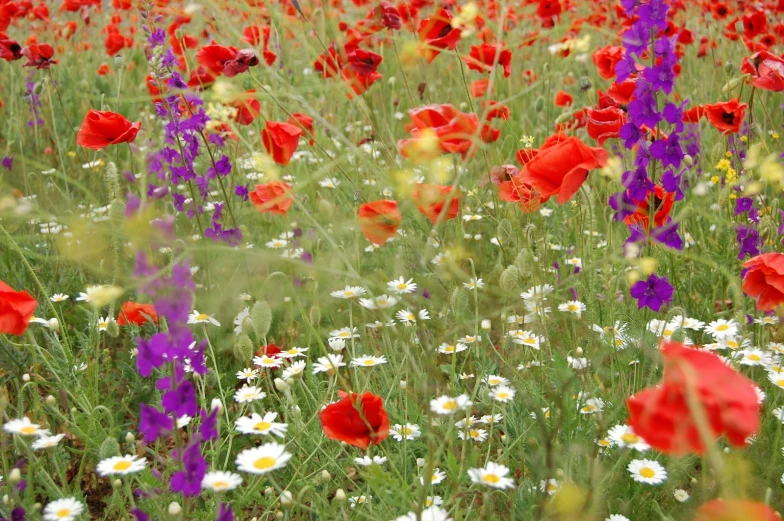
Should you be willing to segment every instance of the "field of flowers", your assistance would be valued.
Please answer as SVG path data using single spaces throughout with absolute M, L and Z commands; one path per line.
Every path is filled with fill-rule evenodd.
M 521 0 L 410 0 L 211 0 L 0 0 L 0 519 L 13 521 L 308 520 L 439 521 L 488 520 L 619 521 L 779 521 L 784 501 L 784 138 L 784 0 Z

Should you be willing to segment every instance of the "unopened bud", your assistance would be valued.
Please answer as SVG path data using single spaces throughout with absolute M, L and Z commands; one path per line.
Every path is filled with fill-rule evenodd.
M 21 473 L 20 469 L 16 468 L 15 468 L 11 470 L 9 477 L 9 483 L 14 484 L 18 484 L 21 480 Z
M 346 499 L 346 494 L 344 490 L 342 489 L 338 489 L 335 493 L 335 495 L 333 501 L 336 502 L 343 503 Z
M 683 162 L 686 166 L 690 167 L 693 166 L 694 162 L 692 156 L 688 154 L 686 154 L 685 156 L 684 154 Z
M 115 488 L 119 488 L 122 486 L 122 482 L 120 479 L 116 479 L 112 482 L 112 486 Z
M 48 326 L 51 330 L 55 332 L 59 332 L 60 330 L 60 326 L 59 322 L 57 318 L 52 318 L 48 320 Z
M 283 392 L 288 391 L 290 387 L 288 383 L 282 379 L 280 378 L 275 378 L 274 381 L 275 388 L 279 391 Z
M 29 374 L 27 373 L 26 373 L 22 375 L 22 380 L 25 382 L 29 382 L 30 380 L 31 379 Z
M 329 338 L 328 342 L 331 349 L 336 352 L 340 352 L 345 349 L 346 343 L 344 339 L 340 338 Z
M 119 326 L 116 321 L 112 320 L 107 324 L 106 329 L 107 334 L 113 338 L 117 338 L 119 336 L 120 330 L 119 331 Z
M 332 478 L 331 474 L 326 470 L 326 469 L 322 471 L 320 478 L 322 482 L 327 482 L 331 480 Z
M 728 74 L 732 72 L 734 68 L 734 66 L 733 62 L 729 61 L 726 61 L 724 65 L 724 69 L 727 74 L 728 72 Z
M 128 443 L 132 443 L 136 441 L 135 435 L 131 432 L 128 432 L 125 437 L 125 441 Z
M 31 509 L 32 512 L 39 512 L 42 508 L 43 507 L 42 503 L 38 502 L 37 502 L 35 503 L 34 503 Z
M 293 502 L 293 497 L 291 492 L 286 490 L 281 493 L 280 497 L 280 501 L 281 505 L 286 506 L 291 505 Z
M 488 319 L 483 319 L 481 322 L 481 329 L 489 331 L 491 328 L 491 321 Z
M 223 403 L 219 398 L 213 398 L 211 402 L 211 411 L 216 411 L 217 409 L 218 413 L 222 413 L 224 408 Z
M 544 99 L 542 96 L 538 96 L 535 101 L 534 108 L 535 112 L 541 112 L 544 108 L 544 103 L 545 105 Z
M 417 458 L 416 461 L 417 466 L 420 467 L 424 467 L 425 463 L 426 463 L 424 458 Z
M 275 516 L 277 520 L 282 520 L 285 518 L 285 514 L 281 511 L 276 511 Z
M 179 515 L 182 511 L 182 509 L 179 503 L 175 502 L 171 502 L 168 507 L 168 511 L 169 515 L 174 516 Z
M 407 382 L 405 380 L 401 380 L 399 383 L 401 389 L 406 389 L 407 387 Z
M 56 400 L 54 396 L 52 395 L 48 395 L 45 400 L 47 405 L 52 406 L 56 404 Z
M 581 347 L 577 347 L 575 351 L 576 353 L 576 354 L 580 355 L 583 354 L 583 349 Z

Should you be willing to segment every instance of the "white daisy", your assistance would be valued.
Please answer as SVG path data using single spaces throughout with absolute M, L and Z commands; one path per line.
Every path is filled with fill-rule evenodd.
M 722 319 L 710 322 L 707 327 L 704 328 L 705 332 L 711 335 L 716 339 L 723 338 L 729 336 L 733 336 L 737 334 L 739 329 L 739 324 L 733 319 L 728 320 Z
M 282 373 L 282 377 L 285 381 L 293 377 L 300 377 L 303 375 L 306 368 L 306 361 L 295 361 L 290 364 Z
M 385 356 L 376 357 L 374 356 L 363 355 L 363 356 L 358 357 L 351 360 L 350 365 L 353 367 L 370 367 L 385 364 L 387 363 Z
M 580 318 L 582 313 L 586 310 L 585 304 L 579 301 L 574 300 L 558 305 L 558 310 L 562 312 L 567 312 L 573 314 L 579 318 Z
M 421 435 L 420 426 L 413 424 L 407 423 L 403 425 L 397 423 L 390 428 L 390 434 L 396 441 L 409 440 L 413 440 L 419 438 Z
M 147 460 L 136 455 L 126 455 L 107 458 L 99 462 L 96 468 L 96 472 L 102 476 L 125 475 L 135 473 L 143 470 L 146 466 Z
M 489 394 L 490 398 L 498 402 L 505 403 L 511 402 L 514 399 L 516 392 L 514 388 L 503 385 L 500 385 L 492 388 Z
M 213 318 L 213 316 L 208 314 L 200 313 L 196 310 L 195 310 L 189 315 L 187 323 L 189 324 L 210 323 L 216 326 L 220 326 L 220 322 Z
M 615 445 L 622 448 L 627 447 L 634 449 L 641 452 L 647 451 L 650 447 L 642 438 L 633 432 L 630 426 L 626 425 L 616 425 L 609 430 L 607 438 Z
M 343 356 L 338 354 L 328 354 L 327 356 L 318 358 L 317 362 L 312 365 L 312 373 L 316 374 L 324 372 L 331 376 L 335 374 L 339 368 L 347 366 L 343 360 Z
M 345 327 L 340 329 L 331 331 L 329 334 L 329 338 L 332 339 L 332 338 L 346 340 L 352 338 L 359 338 L 359 334 L 357 332 L 357 328 L 352 329 L 348 327 Z
M 444 415 L 456 413 L 455 412 L 469 408 L 473 403 L 465 393 L 454 398 L 445 395 L 431 400 L 430 403 L 430 410 L 436 413 Z
M 20 419 L 11 420 L 3 425 L 3 431 L 13 434 L 18 434 L 24 436 L 38 436 L 49 435 L 49 431 L 41 428 L 40 425 L 32 423 L 28 417 L 23 417 Z
M 237 455 L 235 462 L 239 471 L 262 475 L 278 469 L 283 468 L 291 457 L 291 454 L 285 451 L 286 446 L 274 442 L 270 442 L 257 447 L 244 450 Z
M 417 284 L 413 282 L 413 279 L 408 279 L 407 281 L 402 277 L 388 282 L 387 286 L 390 291 L 397 294 L 406 294 L 415 292 L 417 288 Z
M 259 371 L 255 368 L 246 368 L 236 373 L 236 377 L 240 380 L 245 380 L 249 382 L 254 380 L 259 377 Z
M 255 386 L 242 385 L 244 386 L 235 392 L 234 398 L 237 403 L 249 403 L 258 400 L 260 400 L 266 397 L 266 393 L 259 388 Z
M 352 299 L 363 295 L 366 293 L 366 289 L 362 287 L 356 286 L 354 287 L 350 286 L 346 286 L 344 289 L 331 292 L 331 296 L 335 298 L 346 299 Z
M 452 521 L 452 519 L 447 511 L 439 507 L 437 503 L 434 503 L 421 511 L 421 516 L 418 516 L 416 512 L 410 512 L 403 516 L 396 517 L 394 521 Z M 429 495 L 427 499 L 431 499 Z
M 468 470 L 468 475 L 473 483 L 485 485 L 495 488 L 502 489 L 514 488 L 514 481 L 510 478 L 506 477 L 509 473 L 509 469 L 502 465 L 492 462 L 488 462 L 485 468 L 473 468 Z
M 467 345 L 461 343 L 453 344 L 443 343 L 438 347 L 438 352 L 444 354 L 453 354 L 464 351 L 468 348 Z
M 630 473 L 633 480 L 640 483 L 655 485 L 663 483 L 667 477 L 667 472 L 658 462 L 646 459 L 640 460 L 632 460 L 626 468 Z
M 462 430 L 458 432 L 458 437 L 461 439 L 470 439 L 477 442 L 482 442 L 487 439 L 488 433 L 485 429 L 477 428 L 471 428 L 473 429 Z
M 437 468 L 436 467 L 433 471 L 429 480 L 429 484 L 434 485 L 440 484 L 442 482 L 446 479 L 446 473 Z M 427 484 L 426 476 L 420 476 L 420 482 L 423 486 Z
M 250 317 L 250 311 L 249 307 L 245 307 L 242 311 L 240 311 L 233 321 L 233 323 L 235 326 L 234 331 L 235 335 L 239 335 L 242 333 L 244 321 Z
M 236 489 L 243 481 L 242 477 L 235 473 L 223 471 L 213 471 L 205 474 L 201 484 L 201 489 L 210 490 L 219 493 L 225 492 Z
M 64 438 L 65 434 L 58 434 L 53 436 L 43 435 L 39 436 L 39 438 L 32 443 L 32 448 L 35 450 L 42 450 L 51 448 L 56 447 L 63 438 Z
M 108 328 L 111 323 L 117 321 L 113 318 L 107 316 L 106 318 L 102 317 L 99 317 L 97 322 L 96 327 L 99 332 L 105 332 Z
M 240 432 L 244 434 L 265 435 L 271 434 L 281 438 L 285 436 L 288 426 L 287 424 L 274 422 L 277 417 L 277 412 L 266 412 L 263 417 L 254 412 L 250 417 L 240 417 L 235 422 L 235 428 Z
M 374 456 L 372 457 L 365 455 L 366 456 L 354 458 L 354 462 L 359 466 L 368 467 L 374 465 L 381 465 L 387 462 L 387 457 L 379 456 Z
M 43 511 L 43 519 L 46 521 L 72 521 L 84 511 L 84 505 L 73 497 L 56 500 L 47 504 Z
M 64 302 L 65 301 L 69 299 L 69 296 L 65 294 L 59 293 L 57 293 L 50 297 L 50 301 L 54 303 Z

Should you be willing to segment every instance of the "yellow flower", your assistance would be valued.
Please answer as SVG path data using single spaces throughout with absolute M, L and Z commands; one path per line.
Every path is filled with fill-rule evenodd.
M 724 171 L 730 168 L 731 164 L 729 160 L 727 159 L 722 159 L 716 164 L 715 168 L 721 171 Z

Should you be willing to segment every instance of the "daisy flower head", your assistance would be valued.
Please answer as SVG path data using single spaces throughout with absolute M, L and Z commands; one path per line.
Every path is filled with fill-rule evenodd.
M 276 356 L 269 356 L 265 354 L 261 356 L 255 356 L 253 359 L 253 363 L 257 366 L 261 368 L 270 369 L 274 369 L 279 368 L 282 364 L 281 359 Z
M 687 501 L 690 497 L 689 493 L 686 490 L 682 489 L 675 489 L 673 493 L 674 498 L 681 503 Z
M 3 430 L 8 433 L 13 434 L 17 434 L 23 436 L 39 436 L 48 435 L 49 431 L 41 428 L 39 424 L 32 423 L 29 418 L 23 417 L 20 419 L 11 420 L 3 425 Z
M 650 447 L 642 438 L 633 432 L 630 426 L 626 425 L 616 425 L 610 429 L 607 436 L 613 445 L 623 448 L 628 447 L 641 452 L 647 451 Z
M 516 392 L 514 388 L 503 385 L 498 385 L 500 386 L 493 387 L 490 392 L 489 395 L 493 400 L 502 403 L 506 403 L 510 402 L 514 399 Z
M 758 366 L 770 364 L 771 358 L 769 354 L 758 348 L 746 348 L 736 353 L 735 355 L 741 365 L 750 366 Z
M 285 436 L 288 426 L 287 424 L 274 422 L 278 414 L 275 412 L 266 412 L 263 417 L 254 412 L 250 417 L 246 416 L 239 418 L 235 421 L 235 429 L 244 434 L 263 435 L 273 435 L 281 438 Z
M 605 521 L 630 521 L 627 517 L 619 514 L 613 514 L 608 517 Z
M 480 423 L 489 424 L 496 424 L 500 423 L 503 419 L 503 415 L 499 414 L 491 414 L 482 416 L 479 420 Z
M 238 454 L 235 463 L 239 471 L 259 475 L 268 473 L 281 468 L 285 467 L 292 455 L 285 450 L 285 445 L 279 444 L 274 442 L 270 442 L 257 447 L 246 449 Z
M 351 360 L 350 365 L 353 367 L 371 367 L 388 363 L 384 355 L 378 357 L 374 356 L 363 355 L 363 356 L 358 357 Z
M 585 304 L 579 301 L 575 300 L 571 300 L 558 306 L 558 310 L 562 312 L 566 312 L 570 313 L 574 315 L 579 319 L 586 308 Z
M 187 323 L 190 324 L 204 324 L 209 323 L 216 326 L 222 325 L 211 315 L 203 313 L 199 313 L 197 310 L 193 310 L 193 312 L 189 315 Z
M 296 347 L 292 347 L 289 349 L 281 352 L 276 355 L 280 358 L 289 359 L 300 357 L 304 357 L 309 349 L 309 348 Z
M 64 438 L 65 434 L 58 434 L 53 436 L 45 435 L 41 435 L 37 440 L 33 441 L 32 446 L 33 450 L 43 450 L 56 447 L 63 438 Z
M 258 370 L 255 368 L 246 368 L 237 372 L 236 375 L 237 379 L 242 380 L 247 380 L 248 382 L 252 381 L 257 378 L 258 378 L 259 374 Z
M 355 508 L 358 505 L 362 505 L 370 502 L 373 496 L 359 495 L 357 496 L 353 496 L 348 498 L 351 508 Z
M 468 475 L 473 483 L 484 485 L 499 489 L 506 489 L 514 487 L 514 481 L 507 476 L 510 472 L 508 468 L 502 465 L 492 462 L 488 462 L 484 468 L 473 468 L 468 470 Z
M 546 481 L 540 481 L 539 488 L 541 492 L 545 492 L 549 495 L 553 495 L 557 492 L 559 488 L 559 484 L 557 480 L 553 479 L 549 479 Z
M 454 398 L 444 395 L 430 401 L 430 409 L 437 414 L 447 415 L 452 414 L 458 411 L 465 410 L 474 404 L 465 393 Z
M 303 375 L 306 368 L 306 361 L 295 361 L 290 364 L 282 373 L 281 377 L 285 380 L 294 377 L 300 377 Z
M 96 327 L 99 332 L 105 332 L 108 328 L 111 323 L 116 322 L 114 318 L 106 316 L 108 317 L 99 317 L 97 322 Z
M 220 493 L 230 491 L 235 489 L 243 482 L 243 478 L 236 473 L 224 471 L 212 471 L 206 473 L 201 483 L 201 488 L 205 490 L 209 490 L 213 492 Z
M 542 285 L 537 285 L 521 293 L 520 296 L 523 300 L 528 301 L 543 301 L 547 299 L 546 297 L 554 290 L 554 286 L 547 284 Z
M 336 339 L 347 340 L 352 338 L 359 338 L 359 334 L 357 332 L 357 328 L 344 327 L 340 329 L 334 330 L 329 333 L 329 339 Z
M 99 462 L 96 469 L 97 473 L 102 476 L 126 475 L 138 472 L 145 468 L 147 462 L 145 458 L 140 458 L 136 455 L 126 455 L 124 456 L 110 457 Z
M 43 517 L 44 521 L 72 521 L 84 511 L 84 505 L 74 497 L 73 497 L 56 500 L 47 504 L 43 511 Z
M 602 399 L 598 398 L 587 398 L 581 408 L 578 410 L 582 414 L 592 414 L 603 411 L 605 403 Z
M 69 299 L 69 296 L 65 294 L 59 293 L 58 293 L 51 296 L 50 299 L 51 302 L 56 303 L 63 302 Z
M 485 285 L 483 279 L 474 277 L 473 277 L 467 282 L 463 283 L 463 287 L 469 290 L 473 290 L 480 289 L 484 288 Z
M 331 294 L 332 297 L 346 300 L 351 299 L 362 296 L 366 293 L 366 289 L 362 287 L 356 286 L 347 286 L 341 290 L 333 291 Z
M 411 279 L 405 280 L 402 276 L 397 279 L 388 282 L 387 287 L 390 292 L 397 294 L 407 294 L 415 292 L 417 289 L 417 284 Z
M 413 424 L 407 423 L 405 424 L 395 424 L 390 429 L 390 434 L 396 441 L 409 440 L 415 440 L 421 436 L 420 426 Z
M 488 375 L 482 379 L 482 382 L 486 384 L 491 387 L 502 385 L 509 385 L 509 380 L 503 377 L 495 375 Z
M 240 389 L 235 392 L 234 398 L 237 403 L 249 403 L 254 401 L 261 400 L 266 397 L 266 393 L 262 391 L 259 387 L 246 385 L 243 385 Z
M 439 504 L 434 504 L 422 510 L 421 516 L 418 516 L 416 512 L 410 512 L 405 515 L 395 518 L 394 521 L 452 521 L 452 519 L 449 515 L 448 511 L 440 508 Z
M 312 365 L 312 374 L 326 373 L 330 376 L 335 375 L 339 368 L 347 366 L 343 360 L 343 356 L 338 354 L 327 354 L 329 355 L 317 358 L 317 362 Z
M 481 443 L 487 439 L 488 434 L 485 429 L 477 428 L 471 428 L 473 429 L 462 430 L 458 432 L 458 437 L 463 440 L 468 439 Z
M 234 331 L 235 335 L 239 335 L 242 333 L 244 324 L 246 319 L 249 319 L 250 315 L 250 311 L 249 307 L 245 307 L 242 311 L 240 311 L 233 321 L 234 327 L 235 325 Z
M 461 343 L 453 344 L 449 344 L 445 342 L 440 345 L 437 351 L 442 354 L 453 354 L 464 351 L 468 348 L 465 344 Z
M 539 350 L 541 344 L 544 340 L 544 338 L 536 335 L 529 331 L 517 330 L 510 330 L 508 334 L 509 334 L 515 344 L 523 345 L 534 349 Z
M 711 322 L 703 329 L 717 340 L 723 338 L 730 336 L 735 336 L 739 330 L 739 324 L 733 319 L 727 320 L 723 319 L 719 319 Z
M 437 468 L 436 467 L 433 471 L 431 476 L 429 480 L 426 480 L 426 476 L 420 476 L 420 483 L 423 485 L 429 484 L 434 485 L 439 484 L 446 479 L 446 473 Z
M 385 309 L 393 307 L 400 301 L 400 297 L 390 296 L 383 294 L 381 296 L 366 299 L 364 298 L 359 301 L 360 305 L 365 308 L 371 310 Z
M 368 467 L 374 465 L 381 465 L 387 462 L 387 457 L 381 456 L 375 456 L 371 457 L 367 455 L 362 457 L 358 457 L 354 458 L 354 462 L 358 465 L 364 467 Z
M 633 480 L 639 483 L 654 485 L 659 485 L 665 481 L 667 477 L 667 473 L 663 466 L 654 460 L 642 459 L 640 460 L 632 460 L 627 467 L 628 470 Z

